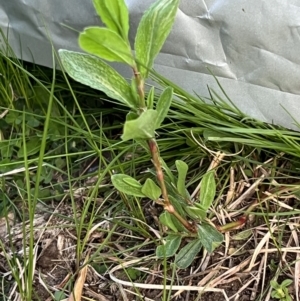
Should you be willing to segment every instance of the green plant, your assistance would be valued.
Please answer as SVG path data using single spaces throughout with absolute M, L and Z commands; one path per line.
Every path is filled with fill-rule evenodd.
M 270 284 L 272 288 L 271 297 L 274 298 L 278 299 L 281 301 L 290 301 L 292 300 L 290 295 L 289 294 L 288 288 L 292 283 L 293 281 L 290 279 L 286 279 L 280 284 L 278 284 L 277 281 L 273 280 L 270 281 Z
M 93 0 L 94 7 L 107 28 L 88 27 L 79 35 L 79 44 L 81 48 L 90 54 L 79 53 L 61 49 L 59 53 L 63 66 L 69 75 L 76 80 L 104 92 L 110 97 L 117 100 L 130 109 L 124 125 L 122 140 L 125 141 L 133 139 L 142 145 L 145 149 L 150 151 L 158 185 L 149 177 L 143 184 L 132 177 L 124 174 L 116 174 L 112 176 L 112 182 L 116 189 L 125 194 L 137 197 L 146 197 L 163 206 L 165 211 L 160 216 L 161 223 L 167 226 L 171 233 L 167 236 L 165 245 L 157 248 L 157 256 L 161 257 L 175 255 L 180 245 L 182 237 L 189 237 L 193 239 L 176 255 L 176 262 L 179 267 L 183 268 L 189 265 L 202 247 L 211 252 L 223 241 L 223 237 L 206 217 L 207 212 L 215 197 L 216 187 L 214 171 L 210 170 L 202 177 L 200 200 L 192 201 L 185 184 L 188 170 L 188 165 L 182 160 L 176 160 L 176 174 L 166 165 L 160 154 L 158 145 L 155 135 L 167 115 L 173 98 L 173 87 L 167 86 L 161 93 L 158 101 L 154 104 L 155 87 L 150 89 L 146 98 L 145 93 L 145 82 L 153 65 L 155 58 L 161 49 L 172 27 L 180 0 L 158 0 L 144 13 L 137 30 L 133 52 L 128 38 L 129 24 L 129 15 L 128 10 L 123 0 Z M 124 63 L 132 68 L 134 75 L 130 85 L 122 76 L 103 60 Z

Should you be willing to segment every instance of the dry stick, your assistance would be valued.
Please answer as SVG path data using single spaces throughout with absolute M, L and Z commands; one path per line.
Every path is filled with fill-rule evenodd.
M 263 193 L 266 193 L 264 192 L 260 192 L 259 197 L 253 201 L 251 205 L 249 206 L 244 215 L 243 215 L 236 221 L 229 223 L 226 224 L 222 226 L 218 226 L 217 228 L 220 232 L 224 232 L 233 230 L 241 228 L 246 222 L 249 216 L 254 208 L 259 205 L 269 200 L 275 193 L 279 194 L 300 189 L 296 186 L 300 184 L 298 181 L 294 187 L 284 186 L 280 187 L 276 187 L 270 190 L 269 195 L 265 196 L 267 197 L 262 197 Z M 255 188 L 253 191 L 253 185 L 258 183 L 261 182 L 261 177 L 258 182 L 257 180 L 238 200 L 245 196 L 249 197 L 249 192 L 250 190 L 252 196 L 255 192 Z M 234 202 L 237 203 L 237 201 Z
M 142 259 L 140 258 L 139 259 L 135 259 L 118 265 L 113 268 L 108 272 L 111 280 L 122 285 L 136 288 L 151 289 L 164 290 L 162 289 L 169 290 L 183 290 L 187 291 L 210 292 L 216 292 L 221 293 L 223 294 L 226 301 L 230 301 L 226 294 L 224 289 L 215 288 L 210 286 L 200 287 L 202 286 L 195 285 L 191 286 L 179 285 L 174 285 L 152 284 L 148 284 L 126 281 L 119 279 L 113 275 L 117 270 L 122 270 L 137 263 L 142 263 Z M 150 271 L 148 270 L 150 269 L 146 268 L 141 269 L 145 272 Z M 147 257 L 147 259 L 149 258 L 150 259 L 154 257 Z M 143 258 L 144 261 L 146 259 L 144 258 Z
M 295 269 L 294 276 L 294 287 L 296 295 L 297 301 L 299 301 L 299 285 L 298 285 L 300 277 L 300 261 L 299 263 L 300 256 L 298 252 L 296 255 Z M 296 246 L 299 246 L 299 242 L 298 233 L 296 233 L 297 229 L 298 228 L 291 224 L 289 225 L 291 232 L 291 234 L 294 240 Z

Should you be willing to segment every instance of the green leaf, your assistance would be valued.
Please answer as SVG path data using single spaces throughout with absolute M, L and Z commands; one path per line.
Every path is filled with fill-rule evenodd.
M 190 242 L 180 250 L 178 254 L 175 257 L 175 263 L 179 268 L 184 269 L 188 267 L 193 261 L 201 249 L 202 245 L 201 240 L 199 239 L 194 239 L 194 240 Z
M 136 112 L 130 111 L 126 116 L 126 121 L 133 120 L 137 119 L 139 116 Z M 140 139 L 135 139 L 137 143 L 139 143 L 147 152 L 149 149 L 149 147 L 146 140 Z
M 152 179 L 148 178 L 144 184 L 142 188 L 142 193 L 149 198 L 154 201 L 155 201 L 159 198 L 161 194 L 161 190 L 160 188 Z
M 172 185 L 173 183 L 175 187 L 176 182 L 175 184 L 175 177 L 173 175 L 171 170 L 162 158 L 160 156 L 159 161 L 160 159 L 160 163 L 162 167 L 165 172 L 171 183 Z
M 103 264 L 101 264 L 90 262 L 90 265 L 95 269 L 98 274 L 102 275 L 106 274 L 109 269 L 109 267 L 107 265 Z
M 178 173 L 177 188 L 178 192 L 184 197 L 188 197 L 188 194 L 186 190 L 185 183 L 187 173 L 188 169 L 188 166 L 184 161 L 180 160 L 176 160 L 176 162 L 175 162 Z
M 15 124 L 17 125 L 21 123 L 22 121 L 22 114 L 21 114 L 18 112 L 13 111 L 9 111 L 5 118 L 5 121 L 9 124 Z
M 131 91 L 132 99 L 136 105 L 137 109 L 139 106 L 139 100 L 137 90 L 137 86 L 135 78 L 132 78 L 131 81 Z
M 181 243 L 182 237 L 178 235 L 168 235 L 165 240 L 166 240 L 166 243 L 163 245 L 158 246 L 156 250 L 156 256 L 159 258 L 167 258 L 175 255 Z
M 140 183 L 136 180 L 133 178 L 129 176 L 125 177 L 122 178 L 123 182 L 124 182 L 130 186 L 136 188 L 140 189 L 142 187 Z
M 37 137 L 32 137 L 26 144 L 26 155 L 29 156 L 36 154 L 40 151 L 41 145 L 41 140 Z M 24 149 L 22 145 L 17 154 L 18 158 L 23 158 L 25 154 L 24 153 Z
M 215 197 L 216 191 L 216 185 L 215 181 L 214 172 L 215 171 L 211 170 L 204 175 L 202 179 L 201 186 L 200 195 L 200 199 L 202 207 L 206 210 L 210 207 Z
M 294 281 L 290 279 L 286 279 L 282 281 L 284 282 L 281 283 L 281 287 L 286 287 L 290 286 L 293 282 Z
M 127 121 L 126 121 L 124 125 L 124 132 L 121 138 L 125 141 L 132 139 L 146 139 L 153 138 L 155 135 L 155 121 L 157 116 L 157 112 L 154 110 L 148 110 L 144 112 L 136 119 Z
M 31 116 L 28 118 L 27 125 L 34 128 L 39 126 L 40 124 L 39 120 L 38 120 L 35 118 Z
M 171 214 L 168 212 L 163 212 L 159 217 L 160 222 L 164 225 L 167 226 L 167 227 L 175 232 L 178 232 L 177 227 L 174 225 Z
M 206 129 L 203 131 L 203 135 L 204 139 L 209 141 L 211 140 L 216 141 L 214 140 L 218 141 L 218 138 L 222 138 L 227 137 L 230 135 L 227 133 L 217 132 L 217 131 L 210 129 Z
M 141 273 L 142 272 L 133 268 L 128 268 L 127 270 L 126 268 L 126 273 L 130 280 L 133 281 L 137 279 L 139 276 L 140 278 Z
M 67 297 L 67 296 L 64 291 L 55 291 L 54 294 L 54 300 L 57 301 L 61 301 L 66 299 Z
M 129 44 L 126 43 L 118 34 L 111 30 L 107 28 L 95 27 L 88 27 L 80 34 L 79 39 L 79 45 L 82 49 L 91 54 L 96 55 L 103 59 L 110 61 L 122 62 L 127 64 L 132 67 L 135 65 L 134 61 Z
M 38 197 L 39 199 L 43 199 L 50 198 L 52 194 L 51 192 L 53 192 L 49 189 L 45 189 L 45 187 L 43 190 L 42 186 L 38 193 Z M 35 187 L 33 190 L 33 195 L 34 193 Z
M 217 248 L 223 241 L 223 235 L 212 226 L 211 225 L 206 223 L 202 223 L 201 225 L 198 225 L 198 236 L 202 243 L 204 248 L 210 253 L 212 253 L 216 247 Z
M 205 219 L 206 215 L 206 211 L 204 209 L 200 208 L 197 206 L 198 207 L 191 206 L 187 206 L 184 208 L 187 213 L 191 218 L 196 219 L 201 219 L 201 220 Z
M 66 71 L 72 78 L 81 83 L 104 92 L 110 98 L 118 100 L 122 103 L 131 108 L 135 108 L 135 103 L 132 99 L 131 88 L 127 81 L 117 72 L 111 67 L 103 61 L 96 57 L 86 54 L 64 50 L 59 50 L 59 54 L 63 65 Z
M 145 196 L 142 192 L 142 186 L 138 181 L 131 177 L 127 175 L 123 174 L 116 174 L 111 177 L 112 182 L 115 188 L 121 192 L 125 194 L 126 194 L 139 197 L 145 197 Z
M 177 198 L 178 197 L 174 197 L 171 195 L 169 195 L 169 198 L 176 211 L 184 218 L 186 218 L 186 214 L 182 207 L 184 207 L 183 206 Z M 173 223 L 177 229 L 178 231 L 185 232 L 187 231 L 185 227 L 182 225 L 174 215 L 171 215 L 171 220 L 172 218 Z M 185 207 L 185 204 L 184 205 Z
M 147 108 L 149 109 L 153 109 L 154 98 L 155 90 L 154 86 L 152 86 L 148 94 L 147 99 Z
M 128 37 L 129 25 L 129 15 L 127 6 L 123 0 L 93 0 L 93 3 L 96 10 L 102 21 L 108 28 L 122 36 L 125 41 Z
M 248 229 L 243 231 L 237 233 L 237 234 L 232 236 L 232 238 L 231 236 L 232 240 L 245 240 L 251 236 L 252 234 L 253 236 L 253 232 L 252 229 Z
M 171 30 L 175 17 L 179 2 L 179 0 L 157 0 L 144 14 L 139 24 L 135 40 L 135 46 L 136 58 L 138 62 L 140 62 L 139 70 L 144 78 L 148 78 L 148 72 L 147 68 L 150 69 L 152 68 L 155 58 L 161 49 L 165 41 Z
M 127 113 L 126 117 L 126 121 L 133 120 L 137 119 L 139 116 L 138 114 L 132 111 L 128 112 L 130 113 Z
M 156 109 L 158 113 L 158 115 L 156 123 L 156 128 L 159 128 L 161 124 L 167 115 L 168 112 L 172 101 L 173 94 L 173 90 L 171 87 L 167 87 L 161 94 L 156 106 Z

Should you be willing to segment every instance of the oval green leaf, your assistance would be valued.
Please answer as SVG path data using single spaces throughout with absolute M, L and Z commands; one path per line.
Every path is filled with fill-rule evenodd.
M 142 188 L 142 193 L 149 198 L 154 201 L 158 200 L 161 194 L 161 190 L 160 188 L 152 179 L 148 178 L 144 184 Z
M 166 240 L 166 243 L 163 245 L 158 246 L 156 250 L 156 256 L 159 258 L 167 258 L 175 255 L 181 243 L 182 237 L 178 235 L 168 235 L 165 240 Z
M 126 194 L 139 197 L 145 197 L 141 190 L 142 190 L 142 186 L 138 181 L 131 177 L 127 175 L 123 174 L 116 174 L 111 177 L 112 182 L 115 188 L 121 192 L 125 194 Z
M 172 101 L 173 94 L 173 90 L 171 87 L 167 87 L 161 94 L 156 106 L 156 111 L 157 109 L 158 114 L 156 122 L 156 128 L 159 128 L 161 124 L 167 115 L 168 112 Z
M 122 76 L 106 63 L 98 58 L 90 55 L 61 49 L 59 53 L 63 66 L 68 74 L 77 81 L 93 88 L 104 92 L 107 96 L 117 100 L 129 107 L 135 108 L 135 103 L 132 99 L 131 88 L 127 81 Z
M 204 248 L 210 253 L 212 253 L 216 247 L 218 247 L 223 241 L 223 235 L 215 228 L 209 224 L 205 223 L 200 224 L 202 225 L 198 225 L 198 236 L 202 243 Z
M 27 142 L 26 143 L 26 147 L 25 149 L 24 145 L 20 148 L 17 154 L 18 158 L 22 158 L 25 156 L 30 156 L 35 154 L 39 152 L 41 147 L 41 139 L 37 137 L 33 137 Z
M 147 108 L 149 109 L 153 109 L 154 99 L 155 92 L 155 88 L 153 85 L 148 93 L 147 98 Z
M 148 69 L 152 68 L 155 58 L 161 49 L 166 39 L 170 32 L 173 25 L 179 2 L 179 0 L 157 0 L 144 14 L 139 24 L 135 40 L 135 47 L 136 57 L 137 61 L 141 63 L 139 70 L 145 79 L 148 77 Z
M 113 61 L 125 63 L 132 67 L 135 65 L 132 55 L 130 47 L 118 34 L 111 30 L 107 28 L 95 27 L 88 27 L 80 34 L 79 39 L 79 44 L 82 49 L 87 52 L 94 55 L 98 56 L 103 59 L 113 62 Z
M 187 206 L 184 208 L 188 215 L 193 219 L 198 219 L 202 220 L 206 218 L 206 211 L 201 208 L 193 206 Z
M 194 240 L 190 242 L 180 250 L 178 254 L 177 253 L 175 259 L 175 263 L 179 268 L 183 269 L 187 268 L 193 261 L 201 249 L 202 245 L 201 241 L 198 239 L 194 239 Z
M 171 195 L 169 195 L 169 198 L 176 211 L 185 219 L 186 219 L 186 213 L 183 208 L 186 204 L 181 203 L 179 199 L 178 198 Z M 184 232 L 188 231 L 187 230 L 179 221 L 174 215 L 171 215 L 171 218 L 178 231 Z
M 290 286 L 293 282 L 294 281 L 290 279 L 287 279 L 283 280 L 283 282 L 281 284 L 282 287 L 286 287 Z
M 178 173 L 177 188 L 178 192 L 182 195 L 181 196 L 185 197 L 189 196 L 186 194 L 188 194 L 185 186 L 185 182 L 188 169 L 188 166 L 184 161 L 180 160 L 176 160 L 176 162 L 175 162 Z
M 126 121 L 124 125 L 124 132 L 121 138 L 125 141 L 132 139 L 146 139 L 153 138 L 155 134 L 155 121 L 157 116 L 157 112 L 154 110 L 148 110 L 144 112 L 136 119 L 127 121 Z
M 123 179 L 123 183 L 124 182 L 130 186 L 136 188 L 141 189 L 142 187 L 140 183 L 136 180 L 133 178 L 129 176 L 125 176 L 127 177 L 123 177 L 122 181 Z
M 160 163 L 162 166 L 162 167 L 166 174 L 169 179 L 169 181 L 172 186 L 173 183 L 175 187 L 176 182 L 175 181 L 175 177 L 174 177 L 172 172 L 171 170 L 166 163 L 161 157 L 160 159 Z
M 174 224 L 172 220 L 172 218 L 171 214 L 167 212 L 164 212 L 160 215 L 159 219 L 162 224 L 166 226 L 170 229 L 174 231 L 174 232 L 178 232 L 177 228 Z
M 246 229 L 246 230 L 239 232 L 235 235 L 234 235 L 230 238 L 233 240 L 244 240 L 248 239 L 252 234 L 253 236 L 253 232 L 252 229 Z
M 200 197 L 201 206 L 202 206 L 204 210 L 207 210 L 211 205 L 214 200 L 216 192 L 216 186 L 214 172 L 213 170 L 212 170 L 208 172 L 203 176 L 201 184 Z

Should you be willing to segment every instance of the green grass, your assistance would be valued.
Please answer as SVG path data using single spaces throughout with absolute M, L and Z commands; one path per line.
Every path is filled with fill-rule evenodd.
M 86 270 L 88 276 L 85 280 L 88 285 L 83 294 L 91 300 L 99 300 L 99 293 L 103 298 L 115 295 L 119 301 L 133 296 L 140 301 L 145 295 L 151 300 L 171 300 L 180 286 L 183 290 L 182 296 L 191 300 L 205 300 L 213 295 L 220 298 L 231 296 L 242 288 L 239 284 L 235 292 L 228 290 L 228 283 L 249 283 L 240 293 L 253 294 L 254 300 L 268 300 L 271 293 L 270 280 L 275 279 L 279 283 L 286 279 L 295 279 L 299 270 L 299 166 L 300 160 L 299 133 L 263 123 L 248 117 L 235 108 L 226 94 L 219 95 L 210 90 L 211 99 L 204 99 L 187 93 L 153 72 L 152 77 L 163 86 L 172 85 L 176 94 L 168 118 L 157 134 L 162 157 L 168 166 L 175 171 L 175 159 L 185 160 L 189 167 L 186 187 L 193 193 L 218 152 L 225 155 L 216 168 L 217 196 L 209 214 L 210 221 L 219 227 L 247 215 L 247 225 L 241 229 L 235 229 L 225 234 L 226 239 L 220 248 L 212 255 L 201 252 L 190 270 L 179 270 L 172 264 L 174 258 L 159 261 L 155 257 L 155 248 L 160 245 L 166 231 L 157 220 L 161 209 L 148 200 L 126 196 L 115 191 L 110 182 L 110 175 L 122 172 L 143 181 L 149 177 L 154 178 L 149 154 L 136 142 L 121 142 L 122 125 L 126 115 L 124 108 L 107 99 L 105 95 L 70 80 L 64 73 L 18 61 L 8 47 L 0 56 L 0 183 L 0 214 L 3 221 L 10 225 L 0 241 L 0 261 L 1 301 L 18 297 L 22 300 L 44 300 L 45 296 L 59 301 L 59 294 L 67 298 L 78 285 L 79 273 Z M 94 280 L 101 286 L 101 292 L 92 284 Z M 197 285 L 205 287 L 206 292 L 198 291 Z M 291 295 L 296 296 L 296 291 L 291 288 Z

